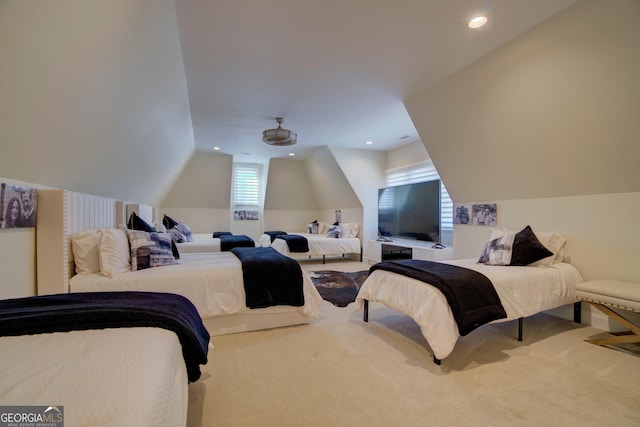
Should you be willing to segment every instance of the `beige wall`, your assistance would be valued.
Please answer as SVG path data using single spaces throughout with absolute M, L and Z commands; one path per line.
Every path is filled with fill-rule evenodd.
M 640 191 L 640 174 L 637 163 L 640 156 L 640 43 L 640 26 L 637 22 L 640 12 L 640 2 L 633 0 L 606 2 L 598 0 L 582 0 L 435 86 L 406 100 L 407 109 L 454 202 L 552 197 Z
M 197 151 L 191 158 L 161 204 L 163 209 L 173 208 L 230 209 L 230 204 L 233 161 L 233 156 Z
M 2 1 L 0 17 L 0 50 L 2 77 L 0 81 L 0 143 L 2 147 L 0 166 L 3 175 L 24 181 L 125 200 L 133 200 L 152 205 L 160 203 L 194 149 L 186 82 L 173 0 L 57 0 L 40 2 L 26 1 Z
M 275 159 L 270 159 L 264 206 L 265 211 L 270 210 L 314 210 L 318 208 L 318 204 L 316 198 L 315 193 L 305 166 L 305 162 L 301 160 L 285 159 Z

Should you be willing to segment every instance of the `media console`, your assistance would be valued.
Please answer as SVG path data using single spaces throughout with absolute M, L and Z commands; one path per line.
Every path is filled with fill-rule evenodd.
M 371 252 L 370 262 L 377 262 L 402 259 L 412 259 L 433 261 L 453 259 L 453 250 L 450 246 L 442 249 L 431 248 L 435 242 L 426 242 L 410 240 L 395 239 L 391 242 L 386 242 L 375 240 L 370 240 L 370 245 L 373 245 L 373 250 Z

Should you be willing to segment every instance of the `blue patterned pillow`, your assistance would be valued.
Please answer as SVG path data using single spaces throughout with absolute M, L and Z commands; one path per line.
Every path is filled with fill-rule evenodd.
M 180 222 L 173 228 L 176 229 L 185 236 L 185 241 L 188 242 L 194 241 L 193 240 L 192 232 L 190 228 L 186 223 Z
M 175 227 L 170 229 L 169 228 L 168 232 L 175 243 L 183 243 L 187 241 L 185 235 L 176 228 Z
M 343 230 L 343 226 L 331 225 L 328 230 L 326 237 L 331 238 L 341 238 L 342 236 Z
M 131 270 L 134 271 L 165 265 L 178 264 L 172 252 L 172 241 L 171 236 L 167 233 L 159 233 L 131 230 L 127 230 L 127 234 L 131 253 Z

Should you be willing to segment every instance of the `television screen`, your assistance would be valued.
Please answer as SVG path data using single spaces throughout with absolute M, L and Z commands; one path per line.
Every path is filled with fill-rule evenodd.
M 378 235 L 390 238 L 410 239 L 440 243 L 440 180 L 431 181 L 384 188 L 378 190 Z

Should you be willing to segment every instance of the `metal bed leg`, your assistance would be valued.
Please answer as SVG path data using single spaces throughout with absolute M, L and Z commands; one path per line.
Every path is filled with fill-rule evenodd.
M 523 319 L 522 317 L 518 319 L 518 341 L 522 342 L 523 340 Z
M 363 260 L 363 249 L 361 246 L 360 251 L 360 262 L 364 261 Z
M 433 360 L 434 364 L 439 365 L 441 365 L 441 359 L 436 358 L 435 354 L 433 357 Z
M 364 322 L 368 322 L 368 315 L 369 301 L 365 299 L 364 302 L 364 309 L 363 320 Z
M 574 304 L 574 322 L 580 324 L 581 322 L 581 307 L 582 303 L 583 302 L 579 301 L 575 303 Z
M 323 255 L 323 264 L 325 264 L 326 259 L 326 255 Z

